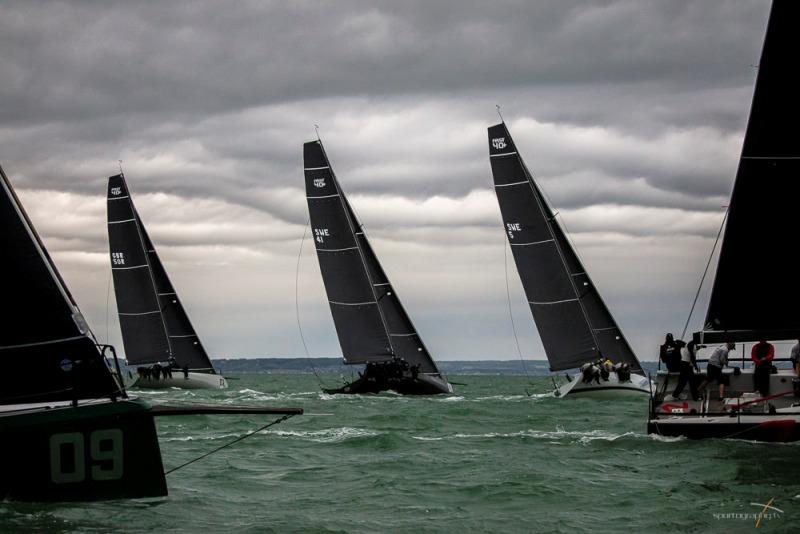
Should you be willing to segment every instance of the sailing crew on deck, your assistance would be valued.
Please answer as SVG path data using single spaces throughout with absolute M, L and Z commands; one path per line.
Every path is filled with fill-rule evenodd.
M 688 345 L 681 340 L 674 341 L 680 348 L 680 374 L 678 383 L 672 395 L 673 399 L 677 400 L 688 382 L 691 398 L 696 401 L 700 399 L 697 389 L 697 382 L 695 372 L 697 366 L 694 352 L 695 350 L 695 345 L 694 341 L 690 341 Z
M 412 366 L 411 366 L 410 370 L 412 379 L 417 380 L 420 370 L 420 364 L 416 364 Z
M 617 374 L 618 380 L 620 383 L 629 382 L 631 377 L 630 366 L 628 363 L 623 362 L 614 366 L 614 369 Z
M 595 380 L 599 386 L 600 382 L 600 370 L 597 365 L 591 362 L 587 362 L 580 367 L 580 369 L 582 376 L 582 383 L 588 384 Z
M 601 377 L 604 381 L 609 381 L 610 374 L 614 369 L 613 362 L 609 358 L 605 357 L 601 357 L 598 363 L 600 369 Z
M 718 383 L 719 397 L 720 402 L 724 399 L 725 386 L 729 384 L 729 377 L 722 372 L 724 367 L 728 365 L 729 352 L 736 349 L 735 343 L 731 342 L 727 343 L 716 348 L 712 353 L 708 360 L 707 369 L 707 377 L 699 389 L 704 390 L 707 385 L 716 382 Z
M 660 360 L 666 365 L 668 372 L 673 373 L 680 372 L 680 348 L 674 339 L 673 334 L 671 333 L 666 333 L 665 343 L 660 346 Z
M 798 340 L 798 343 L 793 346 L 791 350 L 790 357 L 791 363 L 792 361 L 793 368 L 797 376 L 800 377 L 800 340 Z
M 754 388 L 759 391 L 762 396 L 768 396 L 770 389 L 770 377 L 772 370 L 772 361 L 774 358 L 774 346 L 765 340 L 761 340 L 751 348 L 751 358 L 755 363 L 755 367 L 753 376 L 754 380 Z

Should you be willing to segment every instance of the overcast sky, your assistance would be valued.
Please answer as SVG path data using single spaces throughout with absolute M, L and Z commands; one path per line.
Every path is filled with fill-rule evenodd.
M 302 143 L 315 137 L 315 123 L 342 185 L 366 227 L 380 260 L 435 359 L 509 359 L 518 357 L 509 319 L 504 264 L 505 239 L 490 175 L 485 127 L 497 122 L 498 102 L 518 147 L 565 224 L 591 276 L 641 359 L 654 359 L 665 331 L 681 331 L 722 218 L 737 164 L 770 4 L 767 0 L 449 1 L 57 2 L 0 2 L 0 161 L 97 336 L 122 348 L 110 275 L 106 230 L 105 181 L 122 164 L 138 210 L 200 335 L 213 357 L 304 356 L 295 318 L 295 271 L 307 214 L 302 168 Z M 341 356 L 313 248 L 307 239 L 300 261 L 298 295 L 303 330 L 312 356 Z M 525 357 L 545 356 L 508 251 L 511 306 Z M 691 327 L 700 327 L 706 308 L 702 301 Z

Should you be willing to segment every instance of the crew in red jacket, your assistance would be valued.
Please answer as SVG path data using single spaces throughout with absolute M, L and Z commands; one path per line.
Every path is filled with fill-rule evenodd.
M 773 345 L 769 343 L 765 340 L 761 340 L 751 348 L 751 358 L 755 364 L 754 375 L 754 388 L 760 392 L 762 396 L 768 396 L 770 388 L 770 377 L 775 350 Z

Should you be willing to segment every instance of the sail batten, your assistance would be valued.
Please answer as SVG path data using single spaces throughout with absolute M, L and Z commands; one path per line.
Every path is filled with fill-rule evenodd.
M 304 164 L 307 198 L 313 237 L 331 311 L 345 361 L 350 364 L 386 361 L 396 358 L 404 359 L 411 365 L 419 365 L 420 373 L 439 374 L 438 369 L 412 324 L 377 258 L 361 225 L 338 182 L 320 142 L 315 141 L 304 144 Z
M 146 364 L 173 360 L 179 367 L 186 367 L 197 372 L 213 372 L 213 366 L 185 311 L 135 207 L 123 175 L 109 177 L 108 198 L 109 236 L 114 283 L 118 306 L 118 313 L 128 360 L 131 364 Z M 132 222 L 131 229 L 126 231 L 117 225 L 121 222 Z M 142 263 L 135 265 L 124 265 L 128 258 L 135 258 Z M 143 272 L 135 275 L 125 274 L 126 270 Z
M 535 181 L 520 156 L 505 124 L 501 123 L 488 129 L 490 154 L 495 190 L 501 210 L 506 235 L 538 330 L 552 371 L 557 371 L 575 368 L 602 355 L 615 361 L 628 363 L 633 371 L 641 371 L 641 366 L 595 287 Z
M 728 211 L 725 229 L 703 329 L 697 336 L 709 343 L 719 340 L 797 339 L 800 335 L 800 285 L 790 276 L 781 276 L 781 264 L 790 261 L 790 251 L 786 249 L 798 233 L 796 198 L 800 198 L 800 141 L 795 130 L 800 118 L 795 82 L 796 52 L 800 47 L 800 36 L 794 27 L 800 16 L 800 2 L 777 0 L 772 5 L 757 74 L 751 109 Z

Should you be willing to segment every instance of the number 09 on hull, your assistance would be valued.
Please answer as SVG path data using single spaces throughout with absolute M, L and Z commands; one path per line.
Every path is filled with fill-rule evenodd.
M 67 403 L 59 405 L 45 404 L 0 407 L 0 473 L 0 498 L 33 501 L 60 501 L 151 497 L 168 495 L 153 416 L 148 405 L 138 400 L 81 402 L 76 408 Z

